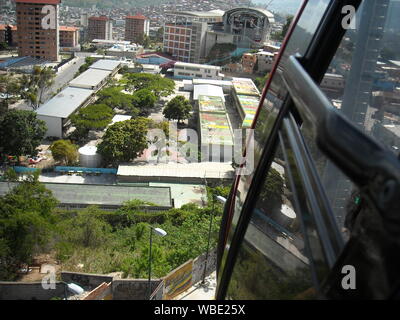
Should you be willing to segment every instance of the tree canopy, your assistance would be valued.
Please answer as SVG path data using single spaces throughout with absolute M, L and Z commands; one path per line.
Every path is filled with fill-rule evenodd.
M 282 31 L 271 34 L 272 39 L 280 41 L 283 41 L 290 26 L 294 17 L 293 15 L 289 15 L 286 17 L 286 21 L 282 28 Z
M 140 115 L 143 116 L 148 116 L 150 112 L 149 111 L 153 108 L 154 108 L 156 101 L 157 103 L 157 98 L 156 96 L 151 90 L 147 89 L 141 89 L 136 91 L 135 91 L 133 95 L 133 103 L 136 108 L 140 110 Z
M 37 153 L 36 149 L 41 143 L 47 130 L 46 124 L 44 121 L 37 119 L 36 113 L 32 111 L 20 110 L 9 110 L 0 121 L 0 152 L 11 155 L 34 155 Z
M 30 263 L 33 255 L 41 248 L 45 246 L 50 235 L 52 218 L 50 214 L 57 204 L 57 200 L 52 195 L 51 191 L 47 190 L 38 180 L 38 176 L 35 175 L 20 183 L 4 196 L 0 196 L 0 280 L 14 280 L 16 272 L 22 264 Z
M 103 137 L 103 141 L 98 146 L 98 151 L 106 162 L 115 165 L 121 162 L 127 162 L 132 160 L 141 155 L 148 145 L 147 138 L 147 131 L 150 120 L 139 116 L 138 118 L 116 123 L 109 127 Z
M 192 106 L 189 101 L 182 96 L 177 96 L 172 99 L 172 100 L 168 102 L 167 106 L 164 109 L 163 113 L 166 118 L 170 120 L 177 120 L 179 124 L 179 122 L 184 119 L 188 119 L 190 117 L 190 113 L 192 109 Z
M 175 84 L 173 80 L 157 75 L 150 74 L 144 73 L 130 73 L 124 75 L 126 82 L 126 86 L 128 90 L 134 91 L 143 89 L 147 89 L 151 91 L 158 97 L 163 96 L 167 96 L 173 93 L 175 88 Z
M 75 114 L 70 117 L 72 124 L 76 127 L 78 131 L 87 133 L 90 130 L 101 130 L 105 128 L 112 120 L 114 113 L 110 107 L 103 103 L 99 104 L 93 104 L 81 109 Z
M 19 83 L 13 76 L 9 74 L 4 74 L 6 75 L 0 75 L 0 94 L 2 94 L 2 97 L 0 97 L 0 107 L 3 107 L 4 110 L 8 110 L 8 106 L 10 101 L 11 100 L 20 93 L 20 87 Z
M 99 103 L 105 104 L 111 108 L 117 108 L 122 109 L 128 111 L 130 115 L 135 116 L 139 115 L 139 109 L 135 106 L 134 101 L 134 96 L 130 94 L 126 94 L 120 91 L 123 89 L 120 87 L 110 87 L 102 90 L 97 93 L 99 99 Z
M 47 90 L 53 86 L 55 77 L 55 71 L 50 67 L 45 67 L 35 66 L 32 73 L 28 75 L 24 75 L 20 80 L 20 84 L 21 88 L 21 96 L 30 104 L 33 109 L 37 109 L 42 102 L 43 96 Z

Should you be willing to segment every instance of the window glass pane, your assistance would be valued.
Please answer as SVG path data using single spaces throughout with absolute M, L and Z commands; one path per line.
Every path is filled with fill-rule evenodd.
M 295 33 L 296 37 L 291 37 L 277 71 L 274 76 L 269 90 L 261 108 L 257 122 L 255 126 L 254 139 L 254 168 L 257 168 L 260 158 L 277 116 L 282 106 L 287 93 L 286 89 L 281 76 L 285 61 L 289 56 L 295 53 L 304 54 L 309 45 L 321 19 L 324 15 L 330 1 L 328 0 L 320 0 L 318 1 L 310 1 L 307 5 L 295 29 Z M 228 235 L 227 248 L 236 229 L 236 224 L 238 220 L 251 183 L 253 179 L 254 170 L 252 174 L 242 175 L 239 182 L 237 192 L 234 199 L 235 203 L 231 227 Z M 221 262 L 222 267 L 226 257 L 226 251 Z M 303 36 L 307 33 L 306 37 Z
M 391 150 L 397 154 L 400 147 L 400 7 L 400 1 L 379 0 L 364 1 L 358 10 L 354 20 L 354 28 L 350 25 L 320 85 L 324 92 L 331 101 L 334 107 L 365 132 L 379 140 Z M 339 227 L 343 232 L 343 236 L 347 240 L 346 218 L 357 203 L 359 192 L 349 179 L 340 172 L 319 150 L 315 144 L 310 124 L 304 122 L 302 130 L 315 162 L 324 187 L 333 210 Z
M 306 252 L 305 239 L 302 232 L 300 215 L 296 212 L 294 194 L 289 185 L 289 174 L 281 146 L 279 146 L 271 167 L 262 186 L 238 255 L 233 271 L 227 294 L 227 299 L 312 299 L 316 297 L 311 277 L 310 262 Z M 311 229 L 310 233 L 316 231 Z

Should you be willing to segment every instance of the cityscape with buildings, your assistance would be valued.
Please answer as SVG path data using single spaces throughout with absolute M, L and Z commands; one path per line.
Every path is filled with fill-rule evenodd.
M 45 0 L 5 0 L 0 2 L 0 220 L 4 227 L 0 226 L 0 299 L 141 300 L 215 299 L 219 233 L 226 201 L 232 210 L 244 210 L 248 189 L 263 157 L 263 146 L 286 99 L 281 90 L 287 85 L 283 51 L 303 55 L 308 40 L 297 35 L 311 27 L 301 20 L 293 30 L 294 14 L 271 9 L 272 0 L 264 3 L 241 0 L 197 1 L 192 0 L 135 2 L 91 1 Z M 361 7 L 375 23 L 368 24 L 360 18 L 361 31 L 347 31 L 326 72 L 320 76 L 318 88 L 334 108 L 394 152 L 400 149 L 400 37 L 400 1 L 386 0 L 372 9 Z M 275 215 L 263 214 L 263 208 L 253 211 L 260 216 L 248 226 L 263 232 L 279 244 L 270 255 L 278 258 L 281 247 L 291 252 L 294 266 L 308 265 L 294 203 L 298 194 L 286 189 L 294 182 L 287 179 L 287 163 L 293 155 L 271 150 L 280 154 L 271 159 L 273 174 L 268 174 L 260 200 Z M 309 146 L 322 182 L 329 184 L 327 195 L 339 224 L 343 226 L 352 182 L 316 152 L 317 144 Z M 43 283 L 52 272 L 56 275 L 56 290 L 43 290 Z M 247 239 L 253 251 L 263 249 L 262 235 Z M 309 136 L 307 119 L 299 128 L 307 143 Z M 271 270 L 285 271 L 285 254 Z M 279 128 L 280 141 L 291 142 Z M 290 1 L 294 8 L 300 8 L 301 1 Z M 236 200 L 232 200 L 232 184 L 236 190 Z M 288 34 L 296 40 L 284 42 Z M 296 113 L 289 121 L 301 116 Z

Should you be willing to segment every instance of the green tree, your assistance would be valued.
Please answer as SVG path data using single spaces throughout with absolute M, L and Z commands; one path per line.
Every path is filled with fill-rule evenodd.
M 6 154 L 13 155 L 34 155 L 37 153 L 36 149 L 40 144 L 44 137 L 47 130 L 45 122 L 38 119 L 36 113 L 32 111 L 20 110 L 9 110 L 0 121 L 0 151 Z
M 116 165 L 120 162 L 127 162 L 139 157 L 148 146 L 147 137 L 147 132 L 149 120 L 145 118 L 139 117 L 139 118 L 128 120 L 129 121 L 118 122 L 109 127 L 103 137 L 103 141 L 98 145 L 98 151 L 106 162 L 111 164 Z
M 5 42 L 0 42 L 0 49 L 1 51 L 6 50 L 9 48 L 7 43 Z
M 163 40 L 164 34 L 164 27 L 161 27 L 157 30 L 156 35 L 156 40 L 160 42 L 164 41 Z
M 268 172 L 265 182 L 260 195 L 260 198 L 263 204 L 264 211 L 268 214 L 275 211 L 280 210 L 283 202 L 282 197 L 284 193 L 284 180 L 278 171 L 272 168 Z
M 50 147 L 54 160 L 58 161 L 62 161 L 64 163 L 68 165 L 72 165 L 76 163 L 78 157 L 77 146 L 73 144 L 68 140 L 58 140 L 53 143 Z
M 72 124 L 77 128 L 75 129 L 83 135 L 87 134 L 89 130 L 101 130 L 105 128 L 112 120 L 114 114 L 111 108 L 105 104 L 93 104 L 81 109 L 75 114 L 70 117 Z
M 167 105 L 164 109 L 163 114 L 167 119 L 172 120 L 177 120 L 179 124 L 179 122 L 184 119 L 188 119 L 190 117 L 190 113 L 192 109 L 192 106 L 189 101 L 182 96 L 176 96 L 170 101 L 169 101 Z
M 156 96 L 151 90 L 147 89 L 142 89 L 135 91 L 133 95 L 133 103 L 135 107 L 135 108 L 140 110 L 140 116 L 147 116 L 151 113 L 149 111 L 154 108 L 156 101 L 157 103 L 157 98 Z
M 20 80 L 21 92 L 21 97 L 27 101 L 34 110 L 37 109 L 42 102 L 43 96 L 46 91 L 53 86 L 55 77 L 55 71 L 50 67 L 46 67 L 34 66 L 32 74 L 24 75 Z
M 100 218 L 102 212 L 95 206 L 90 206 L 80 211 L 79 211 L 77 215 L 69 219 L 64 221 L 58 225 L 63 234 L 63 240 L 76 245 L 81 245 L 84 247 L 97 247 L 104 243 L 106 243 L 112 227 L 106 222 Z
M 105 104 L 111 108 L 117 108 L 122 109 L 128 111 L 130 115 L 135 116 L 139 115 L 139 110 L 134 104 L 134 96 L 132 95 L 121 92 L 122 87 L 110 87 L 102 90 L 97 93 L 99 98 L 98 102 L 104 104 Z
M 0 280 L 14 280 L 16 276 L 16 272 L 22 264 L 27 264 L 31 263 L 33 255 L 46 246 L 51 235 L 52 226 L 51 228 L 52 220 L 51 213 L 57 204 L 57 200 L 52 195 L 51 191 L 47 190 L 38 180 L 38 176 L 36 175 L 30 177 L 25 181 L 16 186 L 5 195 L 0 198 Z
M 255 78 L 254 82 L 259 90 L 261 91 L 259 92 L 262 92 L 265 86 L 267 80 L 269 76 L 269 73 L 267 74 L 263 77 L 259 77 Z
M 147 89 L 153 92 L 158 98 L 162 96 L 167 96 L 173 93 L 175 88 L 175 84 L 173 80 L 157 75 L 150 74 L 144 73 L 134 73 L 125 75 L 126 85 L 127 89 L 131 91 L 141 90 L 142 89 Z
M 19 95 L 20 87 L 19 83 L 12 75 L 8 74 L 5 74 L 7 75 L 0 75 L 0 92 L 3 96 L 4 97 L 0 97 L 0 104 L 2 104 L 5 110 L 8 110 L 9 103 L 10 99 L 14 98 L 18 93 Z
M 151 42 L 149 36 L 146 34 L 141 34 L 138 36 L 137 43 L 141 45 L 146 49 L 148 48 Z
M 96 60 L 95 58 L 91 57 L 86 57 L 85 59 L 85 63 L 79 67 L 77 75 L 79 75 L 79 74 L 84 72 L 89 69 L 89 68 Z
M 271 38 L 274 40 L 281 41 L 285 38 L 287 32 L 293 20 L 294 16 L 293 15 L 289 15 L 286 17 L 286 21 L 282 28 L 282 31 L 271 34 Z

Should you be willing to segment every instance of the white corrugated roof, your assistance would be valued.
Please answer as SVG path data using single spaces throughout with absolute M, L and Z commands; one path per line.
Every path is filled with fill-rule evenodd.
M 93 94 L 93 90 L 72 87 L 68 87 L 62 91 L 38 109 L 36 111 L 38 115 L 63 118 L 67 118 L 77 109 Z
M 196 85 L 194 86 L 194 90 L 193 99 L 197 101 L 200 95 L 208 96 L 221 97 L 225 102 L 225 99 L 222 87 L 218 86 L 205 84 L 206 85 Z
M 99 69 L 104 70 L 113 71 L 119 66 L 121 62 L 120 61 L 112 60 L 101 59 L 96 62 L 89 67 L 91 69 Z
M 135 176 L 158 177 L 206 178 L 232 178 L 234 173 L 231 163 L 207 162 L 203 162 L 201 163 L 191 163 L 185 164 L 175 163 L 171 163 L 152 165 L 119 165 L 117 176 Z
M 91 86 L 95 87 L 98 85 L 111 74 L 111 71 L 106 70 L 94 69 L 89 69 L 83 73 L 76 78 L 71 81 L 70 84 L 71 87 Z

